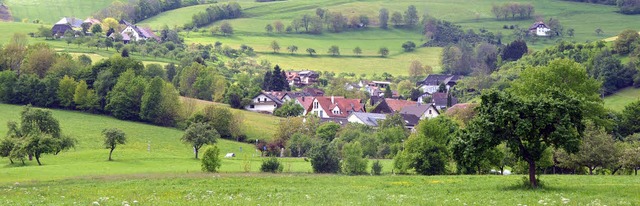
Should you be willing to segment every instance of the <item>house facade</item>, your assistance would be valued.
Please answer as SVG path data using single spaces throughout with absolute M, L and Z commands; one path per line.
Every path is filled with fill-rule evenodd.
M 245 110 L 256 112 L 273 114 L 273 113 L 277 108 L 281 106 L 283 102 L 281 100 L 274 96 L 270 94 L 264 92 L 260 94 L 253 98 L 251 104 L 245 106 Z
M 436 107 L 432 104 L 421 104 L 417 105 L 409 106 L 403 108 L 400 112 L 402 114 L 407 114 L 414 115 L 420 119 L 421 120 L 434 118 L 440 115 L 440 113 Z
M 82 30 L 82 26 L 83 20 L 72 17 L 65 17 L 55 23 L 51 30 L 53 35 L 56 36 L 63 36 L 65 32 L 70 31 L 68 30 L 75 31 L 80 31 Z
M 540 21 L 539 22 L 535 22 L 529 29 L 529 32 L 534 35 L 539 36 L 549 36 L 549 31 L 551 31 L 551 30 L 544 22 Z
M 315 115 L 321 118 L 346 118 L 350 114 L 354 112 L 364 112 L 365 107 L 360 101 L 359 99 L 347 99 L 343 97 L 336 97 L 332 96 L 330 97 L 320 96 L 315 98 L 312 102 L 311 107 L 307 113 L 310 114 Z
M 305 71 L 289 71 L 285 73 L 286 75 L 287 80 L 290 86 L 303 87 L 308 86 L 314 84 L 318 82 L 319 74 L 316 72 L 307 70 Z
M 364 124 L 373 127 L 378 127 L 379 125 L 379 121 L 385 120 L 386 118 L 386 114 L 365 113 L 363 112 L 354 112 L 349 115 L 347 119 L 349 123 L 355 123 Z
M 459 80 L 463 77 L 459 75 L 449 75 L 435 74 L 431 74 L 428 76 L 423 80 L 418 82 L 416 86 L 420 88 L 423 92 L 427 93 L 432 94 L 437 92 L 441 84 L 445 84 L 446 89 L 448 92 L 450 88 L 456 85 Z

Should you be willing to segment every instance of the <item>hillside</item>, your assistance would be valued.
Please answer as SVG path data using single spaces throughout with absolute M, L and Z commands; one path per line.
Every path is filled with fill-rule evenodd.
M 41 160 L 44 165 L 39 167 L 35 162 L 27 162 L 28 166 L 23 166 L 19 163 L 10 166 L 8 159 L 4 158 L 0 159 L 0 183 L 33 180 L 52 180 L 73 177 L 99 175 L 139 174 L 156 173 L 184 173 L 200 171 L 200 161 L 193 159 L 193 150 L 187 145 L 180 142 L 183 132 L 177 129 L 154 126 L 141 123 L 122 121 L 108 116 L 94 115 L 71 111 L 51 110 L 54 117 L 59 120 L 63 133 L 75 137 L 78 141 L 76 148 L 56 155 L 44 155 Z M 242 158 L 247 157 L 253 166 L 251 171 L 258 171 L 261 160 L 257 158 L 252 158 L 256 153 L 253 145 L 220 139 L 217 145 L 223 155 L 229 152 L 237 153 L 237 159 L 224 161 L 220 171 L 241 171 Z M 126 133 L 128 140 L 127 145 L 119 145 L 112 155 L 115 161 L 107 162 L 108 150 L 103 148 L 103 137 L 101 133 L 104 128 L 119 128 Z M 14 105 L 0 104 L 0 134 L 7 134 L 7 121 L 19 121 L 19 114 L 23 107 Z M 310 166 L 307 162 L 293 159 L 294 169 L 301 171 L 308 171 Z M 260 124 L 253 122 L 252 116 L 247 115 L 246 125 L 256 126 Z
M 22 21 L 26 18 L 27 22 L 31 22 L 37 19 L 46 24 L 54 24 L 63 17 L 76 17 L 82 19 L 84 19 L 98 11 L 106 7 L 113 2 L 117 0 L 52 0 L 5 0 L 5 2 L 10 9 L 12 13 L 14 21 Z
M 622 111 L 626 105 L 627 105 L 635 101 L 636 101 L 640 100 L 640 89 L 631 87 L 619 91 L 604 98 L 604 103 L 606 108 L 611 109 L 615 111 Z

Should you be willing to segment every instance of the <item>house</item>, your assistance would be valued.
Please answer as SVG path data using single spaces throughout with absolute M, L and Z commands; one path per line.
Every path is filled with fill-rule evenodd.
M 416 105 L 404 107 L 400 112 L 400 114 L 409 114 L 413 115 L 417 117 L 421 120 L 425 119 L 429 119 L 437 117 L 440 113 L 436 107 L 432 104 L 416 104 Z
M 53 35 L 56 36 L 63 36 L 66 32 L 70 30 L 72 31 L 77 30 L 75 31 L 80 31 L 82 30 L 82 26 L 83 20 L 72 17 L 64 17 L 56 23 L 54 25 L 51 30 Z
M 263 92 L 274 96 L 279 99 L 283 102 L 294 100 L 298 97 L 307 96 L 312 96 L 312 95 L 305 92 L 301 92 L 283 91 L 272 91 L 268 92 Z
M 458 101 L 456 97 L 451 96 L 447 93 L 444 93 L 439 92 L 432 94 L 432 102 L 435 106 L 435 107 L 439 109 L 443 109 L 449 107 L 450 105 L 454 105 L 457 104 Z M 449 102 L 449 97 L 451 98 L 451 102 Z
M 251 103 L 249 105 L 245 106 L 245 110 L 263 113 L 270 113 L 272 114 L 275 110 L 277 108 L 281 106 L 283 102 L 275 96 L 272 95 L 268 93 L 262 92 L 253 98 Z
M 446 90 L 448 91 L 451 87 L 455 86 L 460 79 L 462 79 L 462 76 L 458 75 L 453 75 L 435 74 L 431 74 L 428 76 L 423 80 L 417 83 L 417 87 L 421 88 L 423 92 L 429 93 L 431 94 L 437 92 L 441 84 L 445 84 Z
M 120 22 L 119 23 L 126 27 L 120 32 L 119 32 L 122 37 L 123 37 L 123 41 L 124 43 L 128 43 L 131 41 L 149 40 L 150 39 L 156 40 L 157 42 L 161 41 L 160 37 L 159 37 L 152 32 L 150 28 L 145 28 L 139 27 L 124 20 L 120 20 Z M 116 38 L 115 33 L 110 33 L 112 34 L 108 34 L 109 37 L 114 39 Z
M 380 100 L 374 108 L 368 112 L 373 113 L 378 113 L 385 114 L 399 112 L 405 107 L 408 106 L 412 106 L 418 104 L 415 102 L 406 100 L 402 100 L 387 98 Z
M 312 103 L 312 107 L 310 109 L 307 113 L 311 114 L 316 115 L 321 118 L 346 118 L 350 114 L 354 112 L 365 112 L 365 107 L 360 101 L 360 99 L 347 99 L 343 97 L 338 97 L 330 96 L 332 97 L 318 96 L 320 97 L 315 97 Z
M 409 129 L 410 131 L 415 132 L 415 126 L 417 126 L 420 120 L 421 119 L 417 116 L 412 114 L 402 114 L 401 112 L 400 116 L 401 115 L 405 123 L 405 128 Z
M 312 96 L 324 96 L 324 92 L 325 93 L 323 90 L 316 88 L 307 87 L 303 89 L 303 92 L 310 94 Z
M 536 22 L 529 28 L 529 33 L 538 36 L 547 36 L 549 35 L 549 31 L 551 31 L 551 30 L 544 22 L 540 21 Z
M 83 23 L 89 23 L 90 25 L 101 24 L 101 21 L 97 19 L 92 18 L 88 18 L 84 20 Z
M 378 127 L 379 125 L 379 121 L 386 119 L 386 114 L 367 113 L 363 112 L 353 112 L 347 118 L 348 122 L 353 123 L 365 124 L 365 125 L 373 127 Z
M 302 87 L 314 84 L 318 82 L 319 74 L 313 71 L 305 70 L 307 71 L 289 71 L 285 73 L 287 80 L 288 81 L 290 86 L 293 86 Z
M 297 97 L 296 99 L 296 103 L 302 106 L 304 110 L 302 115 L 304 116 L 307 115 L 308 112 L 312 110 L 312 105 L 315 99 L 315 98 L 311 96 L 307 97 L 305 96 L 301 96 L 303 97 Z

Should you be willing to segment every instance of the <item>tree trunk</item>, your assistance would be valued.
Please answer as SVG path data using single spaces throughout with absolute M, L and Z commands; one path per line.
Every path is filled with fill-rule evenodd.
M 538 183 L 536 179 L 536 170 L 535 161 L 531 160 L 528 161 L 529 165 L 529 177 L 530 183 L 532 188 L 536 188 L 538 187 Z
M 589 175 L 593 175 L 593 170 L 595 169 L 591 167 L 587 167 L 589 168 Z
M 109 154 L 109 159 L 107 160 L 112 161 L 112 153 L 115 148 L 113 147 L 112 147 Z
M 504 175 L 503 171 L 504 173 L 504 167 L 500 167 L 500 175 Z
M 198 155 L 199 151 L 198 152 L 199 149 L 198 148 L 194 148 L 195 152 L 195 159 L 198 159 Z
M 614 174 L 622 168 L 622 167 L 623 166 L 619 166 L 617 167 L 612 171 L 612 175 L 616 175 Z
M 9 159 L 11 164 L 15 164 L 14 163 L 10 157 Z
M 638 169 L 637 168 L 633 170 L 635 170 L 635 174 L 637 177 L 638 173 Z
M 38 154 L 36 154 L 35 157 L 37 161 L 38 165 L 42 165 L 40 161 L 39 162 L 40 155 Z

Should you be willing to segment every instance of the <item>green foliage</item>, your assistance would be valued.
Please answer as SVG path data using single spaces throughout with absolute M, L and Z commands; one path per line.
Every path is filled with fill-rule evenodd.
M 192 123 L 186 130 L 184 134 L 180 140 L 186 144 L 189 144 L 194 150 L 195 155 L 195 159 L 198 159 L 198 152 L 201 147 L 208 144 L 215 144 L 220 137 L 219 133 L 208 124 L 200 123 Z
M 88 86 L 84 80 L 81 80 L 76 86 L 75 90 L 74 97 L 73 99 L 77 109 L 88 111 L 92 111 L 96 110 L 100 108 L 99 102 L 99 98 L 93 89 L 88 89 Z
M 425 175 L 440 175 L 446 173 L 446 166 L 450 157 L 450 152 L 448 149 L 449 142 L 451 141 L 451 135 L 456 132 L 457 126 L 449 119 L 439 117 L 435 119 L 425 120 L 420 122 L 416 129 L 418 131 L 407 140 L 405 149 L 396 159 L 398 162 L 395 167 L 403 173 L 408 169 L 413 168 L 417 173 Z
M 283 171 L 283 167 L 277 157 L 273 156 L 263 161 L 261 165 L 260 171 L 263 172 L 280 173 Z
M 342 149 L 342 155 L 343 159 L 341 165 L 342 173 L 349 175 L 357 175 L 366 174 L 366 170 L 368 161 L 365 157 L 364 159 L 362 149 L 360 142 L 356 142 L 350 143 L 345 144 Z
M 217 172 L 221 165 L 222 161 L 219 155 L 220 152 L 217 146 L 213 146 L 206 149 L 203 155 L 202 162 L 202 170 L 206 172 Z
M 412 41 L 408 41 L 402 44 L 402 48 L 403 48 L 405 52 L 410 52 L 415 50 L 416 46 L 416 44 Z
M 77 82 L 71 77 L 65 75 L 60 82 L 57 94 L 60 101 L 60 105 L 64 107 L 72 107 L 73 105 L 74 96 L 77 85 Z
M 157 77 L 152 79 L 146 87 L 142 98 L 140 114 L 141 119 L 147 121 L 156 123 L 157 119 L 163 111 L 160 105 L 162 99 L 161 92 L 162 94 L 163 80 Z
M 144 78 L 136 76 L 133 70 L 128 70 L 121 74 L 112 90 L 107 95 L 105 110 L 110 112 L 115 118 L 126 120 L 140 120 L 140 111 L 142 99 L 147 82 Z
M 238 121 L 238 116 L 233 114 L 230 109 L 224 107 L 209 105 L 200 112 L 195 114 L 190 118 L 190 122 L 195 123 L 202 123 L 210 125 L 210 127 L 216 130 L 222 138 L 231 139 L 236 137 L 242 134 L 240 130 L 241 126 L 241 122 Z
M 340 125 L 334 122 L 327 122 L 322 124 L 321 124 L 316 131 L 316 137 L 325 141 L 330 142 L 335 138 L 337 133 L 340 128 Z
M 109 157 L 108 161 L 112 161 L 112 153 L 115 148 L 119 144 L 123 145 L 126 144 L 126 137 L 125 133 L 121 130 L 116 128 L 108 128 L 110 129 L 105 129 L 101 132 L 104 136 L 104 147 L 108 149 L 110 149 Z
M 637 44 L 640 38 L 640 34 L 638 34 L 638 31 L 627 29 L 618 34 L 618 38 L 614 41 L 614 43 L 613 47 L 617 52 L 618 53 L 623 55 L 628 54 L 634 50 L 638 45 Z
M 309 154 L 310 159 L 313 170 L 316 173 L 337 173 L 340 169 L 340 161 L 338 153 L 336 147 L 330 144 L 326 143 L 321 143 L 315 145 L 311 150 Z
M 528 48 L 526 42 L 523 40 L 516 40 L 506 45 L 502 54 L 502 59 L 506 61 L 515 61 L 519 59 L 525 54 L 528 52 Z
M 371 170 L 371 174 L 374 175 L 380 175 L 383 168 L 383 167 L 379 160 L 375 160 L 377 161 L 373 162 Z
M 588 167 L 590 175 L 593 175 L 593 171 L 598 168 L 606 168 L 615 165 L 619 159 L 622 151 L 616 147 L 613 137 L 605 132 L 603 128 L 598 128 L 590 123 L 586 129 L 577 153 L 571 155 L 568 161 L 563 164 L 573 164 Z
M 389 49 L 386 47 L 381 47 L 378 51 L 378 55 L 379 53 L 381 57 L 387 57 L 389 54 Z
M 283 117 L 296 116 L 302 115 L 303 111 L 304 113 L 304 108 L 298 104 L 294 101 L 287 101 L 280 107 L 275 110 L 274 113 L 275 116 Z

